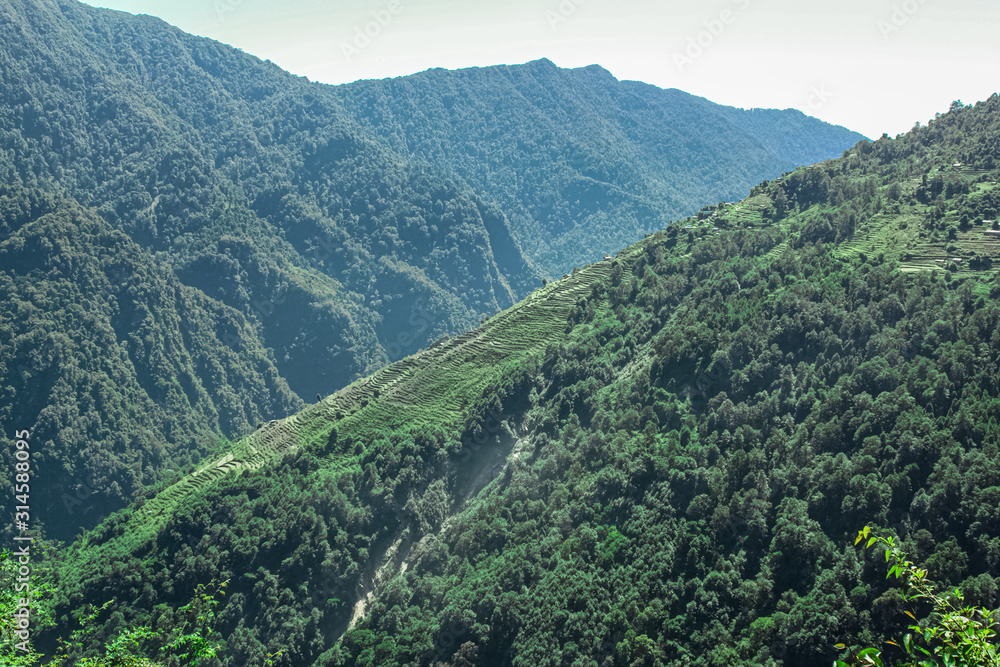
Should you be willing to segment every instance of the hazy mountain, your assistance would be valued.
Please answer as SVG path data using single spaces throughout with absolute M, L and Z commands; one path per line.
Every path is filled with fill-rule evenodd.
M 486 199 L 497 202 L 507 214 L 516 237 L 529 256 L 550 273 L 557 275 L 664 227 L 669 220 L 689 215 L 708 203 L 740 199 L 758 182 L 800 166 L 835 157 L 864 137 L 852 131 L 830 125 L 793 110 L 744 110 L 721 106 L 683 92 L 630 81 L 620 82 L 598 65 L 568 71 L 544 59 L 523 65 L 449 71 L 437 69 L 398 79 L 359 82 L 336 89 L 345 108 L 358 123 L 419 164 L 448 169 Z

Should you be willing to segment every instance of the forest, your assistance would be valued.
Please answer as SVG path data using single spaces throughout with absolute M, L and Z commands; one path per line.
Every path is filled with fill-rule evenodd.
M 72 0 L 13 0 L 0 5 L 0 278 L 4 324 L 0 331 L 0 422 L 7 431 L 26 428 L 50 445 L 37 470 L 48 482 L 36 496 L 38 522 L 45 536 L 67 541 L 136 498 L 142 488 L 181 476 L 216 449 L 441 339 L 462 334 L 551 279 L 642 237 L 708 202 L 735 196 L 795 165 L 838 155 L 861 136 L 790 111 L 744 113 L 682 94 L 617 81 L 601 69 L 560 70 L 547 61 L 467 72 L 434 72 L 403 79 L 338 87 L 310 82 L 232 47 L 184 33 L 155 18 L 97 9 Z
M 845 658 L 843 645 L 878 646 L 893 665 L 903 656 L 884 641 L 900 635 L 911 609 L 880 557 L 855 545 L 859 529 L 874 524 L 943 587 L 959 587 L 968 603 L 995 610 L 1000 598 L 994 574 L 1000 564 L 1000 276 L 990 268 L 1000 254 L 991 232 L 998 210 L 1000 96 L 972 105 L 961 103 L 903 135 L 858 143 L 835 159 L 800 168 L 759 184 L 741 202 L 712 204 L 616 253 L 535 290 L 470 333 L 444 341 L 349 385 L 318 404 L 235 443 L 213 473 L 153 487 L 47 562 L 53 619 L 114 600 L 76 656 L 99 650 L 129 627 L 175 628 L 176 612 L 202 586 L 228 582 L 215 617 L 217 653 L 205 665 L 815 665 Z M 41 645 L 74 628 L 60 620 Z

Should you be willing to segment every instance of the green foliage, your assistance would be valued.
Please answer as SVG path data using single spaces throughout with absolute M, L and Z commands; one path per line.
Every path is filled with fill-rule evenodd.
M 734 197 L 761 179 L 797 164 L 836 155 L 859 136 L 792 112 L 756 113 L 717 107 L 695 97 L 616 81 L 602 70 L 561 70 L 546 62 L 453 73 L 427 73 L 395 82 L 364 82 L 337 88 L 309 82 L 232 48 L 186 34 L 156 20 L 75 4 L 17 0 L 0 6 L 0 137 L 0 295 L 0 426 L 29 429 L 51 448 L 38 471 L 48 482 L 35 493 L 36 514 L 52 536 L 66 540 L 130 502 L 141 490 L 169 480 L 205 455 L 216 432 L 236 439 L 260 423 L 298 411 L 314 394 L 326 395 L 449 334 L 456 335 L 528 294 L 541 276 L 589 262 L 709 200 Z M 635 116 L 636 103 L 648 105 L 649 115 Z
M 872 527 L 867 526 L 858 533 L 855 544 L 865 542 L 865 549 L 880 547 L 884 549 L 885 560 L 890 566 L 886 579 L 894 575 L 903 585 L 902 601 L 910 603 L 928 602 L 931 607 L 926 619 L 921 623 L 912 611 L 905 611 L 906 615 L 917 622 L 903 638 L 901 645 L 893 641 L 886 642 L 904 650 L 907 660 L 898 667 L 981 666 L 1000 664 L 1000 652 L 994 639 L 1000 622 L 994 620 L 994 610 L 965 604 L 965 598 L 960 590 L 939 592 L 938 587 L 928 577 L 928 570 L 916 566 L 897 545 L 894 536 L 873 535 Z M 835 661 L 835 667 L 847 667 L 851 665 L 883 667 L 882 652 L 872 648 L 866 648 L 857 652 L 851 663 L 839 660 Z M 844 649 L 844 645 L 838 643 L 837 648 Z
M 16 590 L 18 565 L 16 561 L 8 550 L 0 550 L 0 663 L 6 667 L 32 667 L 43 656 L 34 649 L 34 645 L 30 644 L 30 650 L 22 651 L 17 645 L 24 640 L 13 633 L 19 627 L 15 616 L 22 607 L 20 602 L 25 594 Z M 44 599 L 46 589 L 32 590 L 28 608 L 32 627 L 41 627 L 52 621 L 45 614 L 43 605 L 39 603 Z
M 108 641 L 102 641 L 103 648 L 99 656 L 87 656 L 93 649 L 93 635 L 100 628 L 98 618 L 112 605 L 110 600 L 99 608 L 85 607 L 76 614 L 81 627 L 73 631 L 68 642 L 60 641 L 60 647 L 51 661 L 46 664 L 52 667 L 177 667 L 201 664 L 217 656 L 218 643 L 212 639 L 216 618 L 214 609 L 218 604 L 217 595 L 224 595 L 227 582 L 223 582 L 211 592 L 199 583 L 192 601 L 176 610 L 176 622 L 155 629 L 148 626 L 129 627 Z
M 628 543 L 628 539 L 613 526 L 609 528 L 605 527 L 607 531 L 607 536 L 598 549 L 598 555 L 601 561 L 610 562 L 615 560 L 620 550 Z

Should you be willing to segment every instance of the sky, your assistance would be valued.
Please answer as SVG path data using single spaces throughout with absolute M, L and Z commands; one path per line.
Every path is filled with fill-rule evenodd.
M 157 17 L 190 33 L 219 40 L 311 80 L 333 84 L 406 75 L 437 67 L 456 68 L 523 63 L 545 57 L 564 68 L 599 64 L 621 80 L 638 80 L 664 88 L 677 88 L 721 104 L 739 107 L 792 108 L 874 138 L 901 133 L 946 111 L 953 100 L 973 103 L 1000 91 L 1000 0 L 723 0 L 695 1 L 651 0 L 281 0 L 90 0 L 87 4 Z

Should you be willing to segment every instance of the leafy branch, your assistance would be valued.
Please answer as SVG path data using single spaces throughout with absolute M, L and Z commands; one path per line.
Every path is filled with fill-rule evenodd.
M 93 641 L 91 636 L 102 628 L 98 617 L 113 604 L 109 601 L 98 607 L 87 605 L 75 614 L 81 626 L 72 632 L 68 640 L 58 639 L 58 649 L 46 667 L 179 667 L 183 665 L 196 665 L 216 656 L 217 646 L 212 640 L 215 622 L 216 596 L 225 595 L 226 581 L 210 590 L 200 583 L 191 602 L 177 610 L 179 619 L 173 628 L 160 631 L 144 626 L 128 629 L 106 643 L 99 657 L 79 657 Z M 0 550 L 0 665 L 7 667 L 32 667 L 40 664 L 43 656 L 32 650 L 25 652 L 16 649 L 14 639 L 15 612 L 20 602 L 14 588 L 16 570 L 14 560 L 9 552 Z M 51 585 L 36 586 L 30 605 L 38 626 L 51 625 L 50 614 L 44 604 L 51 593 Z
M 902 640 L 902 645 L 893 641 L 886 642 L 903 649 L 909 660 L 899 667 L 941 667 L 1000 666 L 1000 653 L 994 639 L 998 625 L 992 610 L 966 605 L 962 592 L 958 589 L 942 593 L 928 578 L 928 571 L 915 565 L 896 545 L 894 537 L 873 536 L 871 527 L 867 526 L 858 533 L 855 545 L 865 541 L 865 550 L 882 545 L 886 561 L 890 566 L 886 578 L 894 576 L 903 583 L 902 599 L 907 602 L 926 601 L 934 608 L 922 625 L 912 610 L 903 612 L 915 622 Z M 882 651 L 869 647 L 859 651 L 850 662 L 835 660 L 834 667 L 883 667 Z M 837 643 L 836 648 L 843 650 L 847 646 Z

